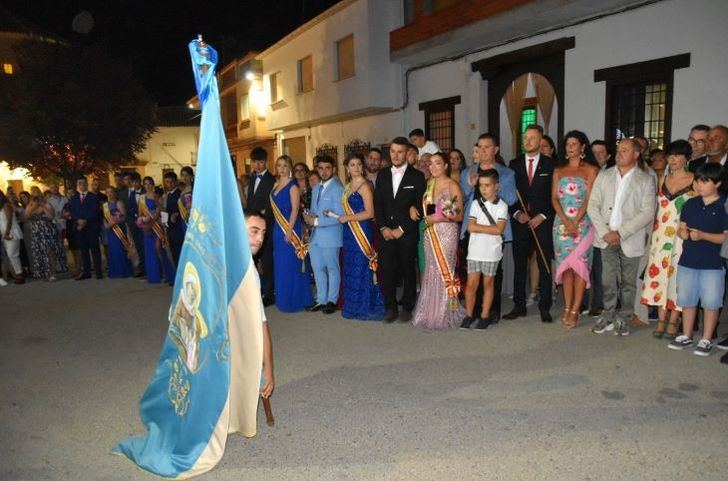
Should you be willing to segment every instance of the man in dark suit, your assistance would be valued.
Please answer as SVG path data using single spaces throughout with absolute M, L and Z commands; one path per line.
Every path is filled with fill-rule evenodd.
M 707 140 L 706 155 L 700 158 L 693 160 L 689 163 L 689 170 L 692 172 L 697 172 L 698 168 L 707 163 L 717 163 L 722 166 L 723 178 L 725 179 L 719 188 L 719 192 L 723 195 L 728 194 L 728 127 L 721 125 L 714 125 L 708 133 Z
M 130 176 L 126 178 L 126 174 L 119 172 L 114 174 L 114 182 L 117 192 L 117 199 L 126 205 L 129 195 L 128 189 L 129 185 L 127 182 L 127 179 L 130 183 Z
M 128 192 L 128 199 L 126 203 L 126 218 L 128 230 L 132 238 L 138 254 L 139 260 L 138 270 L 134 277 L 141 277 L 145 276 L 145 263 L 144 244 L 143 231 L 135 224 L 139 214 L 138 204 L 143 193 L 140 174 L 137 172 L 130 173 L 130 186 Z
M 405 137 L 396 137 L 390 145 L 391 168 L 379 170 L 375 191 L 375 215 L 380 234 L 378 248 L 379 264 L 381 268 L 381 282 L 386 308 L 385 322 L 391 322 L 398 318 L 403 322 L 409 321 L 416 301 L 416 274 L 415 270 L 418 238 L 418 221 L 412 218 L 411 209 L 416 211 L 419 218 L 423 217 L 422 200 L 426 186 L 424 174 L 407 163 L 406 159 L 409 142 Z M 396 282 L 400 275 L 403 279 L 403 291 L 402 302 L 404 313 L 399 317 L 396 294 Z
M 539 153 L 540 143 L 543 136 L 543 128 L 537 125 L 529 125 L 524 134 L 524 149 L 525 153 L 512 160 L 509 165 L 515 173 L 517 191 L 524 204 L 520 201 L 508 207 L 512 218 L 514 269 L 514 309 L 503 317 L 507 319 L 514 319 L 526 315 L 526 281 L 528 260 L 533 252 L 538 250 L 534 233 L 546 259 L 546 264 L 540 252 L 535 255 L 538 261 L 540 282 L 539 291 L 539 308 L 542 322 L 553 322 L 549 311 L 552 305 L 552 290 L 551 263 L 553 256 L 552 232 L 554 213 L 551 199 L 552 179 L 555 165 L 552 159 Z
M 76 186 L 78 194 L 71 200 L 70 209 L 72 224 L 81 251 L 83 266 L 83 273 L 75 279 L 82 280 L 91 278 L 91 256 L 92 256 L 97 279 L 101 279 L 103 275 L 99 243 L 100 229 L 99 214 L 101 210 L 101 199 L 95 194 L 88 191 L 87 181 L 84 177 L 77 179 Z
M 179 206 L 178 202 L 180 198 L 181 194 L 178 184 L 178 179 L 175 172 L 169 171 L 164 174 L 163 179 L 164 187 L 166 191 L 165 202 L 165 211 L 168 215 L 167 220 L 166 231 L 172 255 L 175 265 L 178 265 L 182 246 L 184 240 L 185 230 L 184 223 L 180 217 Z
M 251 159 L 253 171 L 248 189 L 247 206 L 248 211 L 261 213 L 266 218 L 267 232 L 273 232 L 274 226 L 274 219 L 270 204 L 270 195 L 277 179 L 267 170 L 268 153 L 263 147 L 256 147 L 251 152 Z M 264 306 L 269 306 L 275 302 L 274 289 L 273 258 L 273 247 L 272 236 L 269 235 L 257 257 L 262 261 L 262 290 Z

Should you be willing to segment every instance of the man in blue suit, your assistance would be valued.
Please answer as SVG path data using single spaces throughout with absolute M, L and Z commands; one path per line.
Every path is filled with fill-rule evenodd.
M 339 294 L 341 277 L 340 273 L 339 254 L 343 241 L 343 227 L 337 218 L 344 214 L 342 203 L 343 186 L 334 175 L 334 160 L 329 156 L 318 156 L 315 160 L 317 170 L 321 179 L 320 184 L 313 189 L 311 213 L 305 216 L 305 222 L 313 228 L 309 244 L 309 250 L 317 291 L 317 303 L 306 309 L 311 312 L 321 310 L 328 315 L 335 312 Z
M 84 177 L 77 179 L 76 186 L 78 194 L 70 201 L 70 210 L 73 229 L 81 251 L 83 266 L 83 273 L 76 278 L 76 280 L 83 280 L 91 278 L 91 256 L 92 256 L 97 279 L 101 279 L 103 275 L 99 245 L 100 227 L 99 217 L 101 210 L 101 200 L 99 196 L 88 191 L 87 181 Z
M 126 218 L 128 230 L 132 238 L 138 254 L 139 262 L 138 271 L 134 277 L 141 277 L 145 276 L 145 261 L 143 231 L 135 224 L 139 214 L 138 203 L 143 193 L 140 174 L 137 171 L 130 174 L 130 185 L 128 193 L 128 199 L 126 203 Z

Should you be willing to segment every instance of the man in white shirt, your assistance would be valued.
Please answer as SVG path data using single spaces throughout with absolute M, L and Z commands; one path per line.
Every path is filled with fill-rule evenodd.
M 440 151 L 439 146 L 433 141 L 427 140 L 424 133 L 422 129 L 417 128 L 413 130 L 409 133 L 409 138 L 410 142 L 418 148 L 418 153 L 420 158 L 426 153 L 432 155 Z
M 60 195 L 59 191 L 59 187 L 57 183 L 51 183 L 49 187 L 51 194 L 48 199 L 48 203 L 54 208 L 54 217 L 53 221 L 59 234 L 66 228 L 66 220 L 63 216 L 63 208 L 68 204 L 68 199 L 64 196 Z
M 633 312 L 639 263 L 645 252 L 646 238 L 656 210 L 655 183 L 651 176 L 637 166 L 640 155 L 640 145 L 636 139 L 624 139 L 618 144 L 615 168 L 603 171 L 598 175 L 591 192 L 588 205 L 588 214 L 596 230 L 594 245 L 601 250 L 604 306 L 603 316 L 593 329 L 594 333 L 600 334 L 613 329 L 617 336 L 629 336 L 629 320 Z M 618 295 L 621 300 L 621 310 L 616 312 Z

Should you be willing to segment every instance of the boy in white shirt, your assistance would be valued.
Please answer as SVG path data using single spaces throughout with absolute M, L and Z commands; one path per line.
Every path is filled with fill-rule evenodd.
M 470 235 L 467 259 L 467 281 L 465 293 L 466 315 L 461 324 L 461 329 L 469 329 L 472 323 L 476 321 L 472 316 L 474 308 L 477 288 L 482 274 L 483 278 L 483 300 L 481 318 L 477 319 L 476 330 L 485 330 L 494 320 L 490 312 L 494 297 L 494 278 L 503 255 L 503 233 L 506 227 L 508 216 L 508 205 L 497 196 L 499 185 L 499 175 L 496 169 L 488 169 L 479 173 L 477 187 L 474 200 L 471 204 L 467 229 Z

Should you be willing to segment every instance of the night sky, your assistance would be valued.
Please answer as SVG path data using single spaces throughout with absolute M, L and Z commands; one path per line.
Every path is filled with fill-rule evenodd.
M 204 0 L 200 1 L 108 0 L 0 0 L 0 5 L 10 12 L 46 31 L 71 42 L 104 46 L 112 56 L 130 58 L 138 76 L 147 87 L 150 95 L 162 105 L 181 105 L 195 94 L 187 43 L 199 33 L 219 51 L 222 65 L 251 50 L 263 50 L 302 24 L 338 2 L 338 0 Z M 93 28 L 86 35 L 73 30 L 73 20 L 83 11 L 89 12 L 93 18 Z M 76 21 L 81 30 L 91 24 Z

